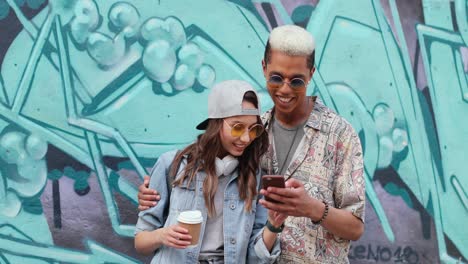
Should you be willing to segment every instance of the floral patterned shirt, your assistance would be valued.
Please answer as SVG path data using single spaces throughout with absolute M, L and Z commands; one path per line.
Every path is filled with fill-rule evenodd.
M 360 141 L 358 136 L 352 127 L 348 122 L 326 106 L 317 98 L 312 112 L 304 127 L 305 134 L 298 146 L 285 175 L 285 179 L 290 176 L 303 182 L 306 190 L 312 197 L 326 202 L 333 207 L 350 211 L 354 215 L 363 221 L 365 204 L 365 184 L 363 176 L 363 155 Z M 282 251 L 278 263 L 349 263 L 348 257 L 350 242 L 334 235 L 321 226 L 313 224 L 311 219 L 304 217 L 288 217 L 285 223 L 285 227 L 280 237 Z M 278 173 L 278 164 L 275 153 L 274 136 L 271 132 L 270 122 L 273 116 L 272 109 L 263 115 L 262 119 L 269 134 L 270 140 L 269 150 L 262 160 L 261 167 L 265 172 L 273 174 Z

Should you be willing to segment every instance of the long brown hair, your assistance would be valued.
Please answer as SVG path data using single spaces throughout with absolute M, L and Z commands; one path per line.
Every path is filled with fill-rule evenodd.
M 181 185 L 186 179 L 189 183 L 194 180 L 198 170 L 204 170 L 207 175 L 203 183 L 203 193 L 205 200 L 205 205 L 208 209 L 208 215 L 212 217 L 215 213 L 214 199 L 218 186 L 218 177 L 216 174 L 216 168 L 215 164 L 216 157 L 225 152 L 221 142 L 220 134 L 223 124 L 223 119 L 210 119 L 205 133 L 199 135 L 196 141 L 181 151 L 174 159 L 175 164 L 179 164 L 185 155 L 187 158 L 187 165 L 185 166 L 181 176 L 172 183 L 176 186 Z M 239 173 L 237 180 L 240 199 L 245 201 L 245 210 L 249 212 L 252 210 L 252 202 L 257 194 L 257 187 L 256 173 L 259 166 L 261 156 L 266 152 L 269 144 L 267 133 L 265 132 L 260 136 L 252 141 L 250 145 L 246 147 L 242 155 L 238 157 L 239 163 L 238 169 Z M 243 100 L 254 104 L 258 109 L 258 103 L 256 95 L 251 92 L 247 92 L 244 96 Z M 170 171 L 170 175 L 176 175 L 177 166 L 172 166 L 172 170 Z M 261 119 L 257 116 L 257 123 L 261 124 Z

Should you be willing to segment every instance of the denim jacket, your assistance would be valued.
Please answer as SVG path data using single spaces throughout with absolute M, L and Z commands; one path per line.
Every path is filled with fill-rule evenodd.
M 206 176 L 204 171 L 197 172 L 196 178 L 189 185 L 185 182 L 179 186 L 174 186 L 169 194 L 166 176 L 169 172 L 171 164 L 177 151 L 171 151 L 160 156 L 153 169 L 149 187 L 158 191 L 161 198 L 156 206 L 139 213 L 139 217 L 136 227 L 136 233 L 143 231 L 150 231 L 176 224 L 179 212 L 186 210 L 201 210 L 204 220 L 201 227 L 200 242 L 196 247 L 181 249 L 163 246 L 157 249 L 151 263 L 198 263 L 201 243 L 204 234 L 206 221 L 208 214 L 203 195 L 203 182 Z M 226 264 L 251 263 L 272 263 L 276 260 L 280 253 L 279 238 L 275 243 L 271 253 L 267 249 L 263 241 L 262 236 L 264 225 L 267 219 L 267 210 L 258 203 L 259 195 L 252 202 L 252 212 L 247 212 L 244 208 L 244 201 L 239 198 L 237 179 L 238 174 L 237 170 L 233 173 L 224 193 L 223 221 L 224 231 L 224 260 Z M 183 169 L 187 162 L 183 158 L 179 171 Z M 260 184 L 260 173 L 257 173 L 257 184 Z

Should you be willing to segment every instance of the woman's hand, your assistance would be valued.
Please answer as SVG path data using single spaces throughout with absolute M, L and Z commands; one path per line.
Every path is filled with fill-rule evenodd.
M 163 245 L 179 249 L 184 249 L 191 244 L 191 237 L 188 233 L 188 230 L 178 225 L 172 225 L 172 226 L 161 228 L 151 231 L 143 231 L 136 234 L 135 239 L 135 248 L 139 253 L 147 255 L 155 253 L 153 252 Z
M 181 249 L 185 249 L 189 244 L 190 246 L 192 237 L 189 235 L 188 230 L 178 225 L 173 225 L 168 227 L 162 228 L 160 232 L 159 233 L 159 239 L 161 243 L 162 244 L 166 246 Z
M 284 214 L 272 210 L 268 210 L 268 220 L 274 227 L 279 228 L 284 222 L 288 216 Z
M 272 250 L 274 245 L 276 240 L 277 240 L 277 233 L 272 232 L 269 228 L 265 226 L 263 230 L 263 234 L 262 235 L 265 246 L 268 250 L 270 253 Z M 268 210 L 268 220 L 273 227 L 278 228 L 283 224 L 287 217 L 287 215 L 271 210 Z

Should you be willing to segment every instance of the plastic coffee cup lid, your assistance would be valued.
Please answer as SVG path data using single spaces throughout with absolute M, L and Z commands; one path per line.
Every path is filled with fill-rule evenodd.
M 180 222 L 188 224 L 197 224 L 203 222 L 203 217 L 201 211 L 197 210 L 193 210 L 191 211 L 184 211 L 180 213 L 177 219 Z

